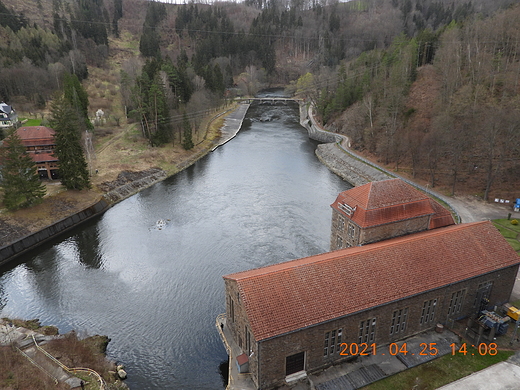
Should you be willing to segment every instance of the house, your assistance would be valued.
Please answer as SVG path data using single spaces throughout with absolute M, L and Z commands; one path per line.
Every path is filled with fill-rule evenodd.
M 44 126 L 24 126 L 17 129 L 16 133 L 20 138 L 28 153 L 36 164 L 40 178 L 53 179 L 58 178 L 58 158 L 54 156 L 54 150 L 56 146 L 54 136 L 54 130 Z
M 435 328 L 439 324 L 449 325 L 455 320 L 474 315 L 486 305 L 492 306 L 502 304 L 509 300 L 520 263 L 520 258 L 489 220 L 430 229 L 361 246 L 357 246 L 224 276 L 226 301 L 226 313 L 221 320 L 225 343 L 239 348 L 240 362 L 229 361 L 249 369 L 251 379 L 256 389 L 271 389 L 350 358 L 341 354 L 341 343 L 351 343 L 371 349 Z M 431 220 L 432 208 L 428 209 L 427 204 L 411 207 L 419 210 Z
M 390 179 L 381 181 L 371 182 L 340 193 L 332 205 L 332 226 L 330 248 L 334 250 L 347 247 L 363 245 L 403 235 L 455 224 L 450 212 L 425 194 L 399 179 Z
M 0 129 L 5 128 L 7 128 L 15 126 L 18 122 L 18 116 L 12 106 L 8 105 L 4 102 L 0 102 Z

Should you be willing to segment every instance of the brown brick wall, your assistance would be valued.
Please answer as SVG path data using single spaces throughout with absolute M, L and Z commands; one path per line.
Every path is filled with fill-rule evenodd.
M 358 343 L 359 323 L 376 317 L 375 340 L 376 346 L 384 345 L 420 332 L 434 328 L 437 323 L 447 324 L 448 318 L 458 318 L 471 315 L 475 310 L 473 306 L 477 288 L 482 282 L 493 281 L 493 285 L 490 297 L 490 305 L 499 305 L 509 300 L 518 269 L 516 266 L 428 292 L 332 321 L 271 339 L 260 342 L 257 353 L 261 363 L 260 371 L 256 380 L 260 389 L 269 389 L 284 383 L 285 375 L 285 357 L 305 351 L 305 371 L 310 372 L 317 371 L 339 361 L 349 359 L 349 357 L 339 355 L 339 351 L 335 350 L 333 355 L 324 357 L 324 349 L 325 333 L 342 328 L 342 342 L 349 343 Z M 393 311 L 408 308 L 408 313 L 405 330 L 391 336 L 390 331 Z M 460 313 L 448 316 L 448 311 L 452 293 L 465 289 L 465 295 Z M 426 323 L 421 324 L 420 320 L 424 302 L 437 299 L 434 318 Z M 404 274 L 402 283 L 406 283 L 406 278 Z M 354 293 L 351 299 L 355 299 Z
M 420 217 L 392 223 L 364 229 L 363 230 L 359 241 L 361 245 L 376 242 L 395 237 L 401 236 L 412 233 L 423 231 L 428 229 L 430 216 L 424 216 Z
M 360 232 L 360 228 L 348 218 L 341 213 L 334 209 L 332 209 L 331 233 L 330 244 L 330 249 L 331 251 L 344 248 L 351 246 L 357 246 L 359 241 Z M 349 224 L 352 224 L 354 228 L 354 232 L 353 237 L 348 237 L 348 228 Z M 342 238 L 341 239 L 341 243 L 338 242 L 338 237 Z
M 331 228 L 330 249 L 335 250 L 351 246 L 357 246 L 380 241 L 391 238 L 422 231 L 427 230 L 429 226 L 430 216 L 425 216 L 373 227 L 363 229 L 354 223 L 346 216 L 333 208 L 332 215 Z M 348 224 L 353 224 L 355 229 L 353 238 L 348 236 Z M 338 237 L 341 237 L 341 247 L 338 241 Z
M 258 346 L 251 331 L 248 319 L 241 300 L 239 298 L 239 292 L 237 284 L 235 281 L 225 280 L 226 302 L 226 307 L 227 325 L 233 336 L 235 343 L 241 347 L 243 353 L 247 353 L 245 344 L 246 336 L 246 326 L 250 332 L 252 353 L 249 359 L 249 368 L 253 379 L 257 384 L 258 356 Z M 231 300 L 233 300 L 234 312 L 234 316 L 231 315 Z M 234 361 L 229 364 L 237 364 Z

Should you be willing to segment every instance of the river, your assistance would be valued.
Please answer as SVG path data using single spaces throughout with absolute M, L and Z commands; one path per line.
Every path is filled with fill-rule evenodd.
M 241 130 L 236 137 L 182 172 L 135 195 L 114 206 L 101 216 L 24 255 L 15 263 L 0 269 L 0 315 L 28 319 L 39 318 L 43 325 L 56 325 L 62 334 L 74 329 L 81 335 L 107 334 L 111 339 L 107 351 L 109 358 L 125 364 L 129 375 L 127 383 L 132 390 L 164 389 L 223 389 L 219 365 L 228 358 L 215 327 L 215 317 L 226 310 L 222 275 L 329 251 L 331 205 L 338 193 L 352 187 L 321 165 L 314 153 L 317 143 L 308 139 L 306 131 L 298 124 L 298 108 L 296 104 L 284 105 L 252 105 Z

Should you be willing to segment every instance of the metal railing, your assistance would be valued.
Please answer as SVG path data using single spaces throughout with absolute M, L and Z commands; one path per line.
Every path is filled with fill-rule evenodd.
M 76 374 L 77 372 L 81 372 L 85 373 L 90 376 L 94 376 L 99 383 L 99 390 L 106 390 L 106 383 L 99 373 L 89 368 L 70 368 L 65 365 L 45 350 L 39 346 L 32 334 L 32 338 L 37 350 L 41 352 L 48 358 L 63 369 L 63 370 L 72 374 Z M 21 350 L 19 351 L 27 357 L 27 358 L 50 376 L 58 383 L 57 379 L 51 375 L 44 369 L 36 363 L 26 354 Z
M 44 368 L 36 362 L 28 355 L 23 351 L 20 348 L 16 347 L 16 348 L 20 354 L 26 358 L 29 362 L 38 368 L 48 376 L 54 381 L 56 385 L 59 383 L 58 379 L 51 374 Z

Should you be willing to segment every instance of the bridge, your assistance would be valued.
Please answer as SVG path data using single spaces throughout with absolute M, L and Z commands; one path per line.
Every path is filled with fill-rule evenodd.
M 282 104 L 286 105 L 289 102 L 293 102 L 300 103 L 304 99 L 290 97 L 292 98 L 278 97 L 256 97 L 254 98 L 235 98 L 235 102 L 236 101 L 240 103 L 245 103 L 250 104 L 254 102 L 258 102 L 260 104 L 272 104 L 270 105 Z

